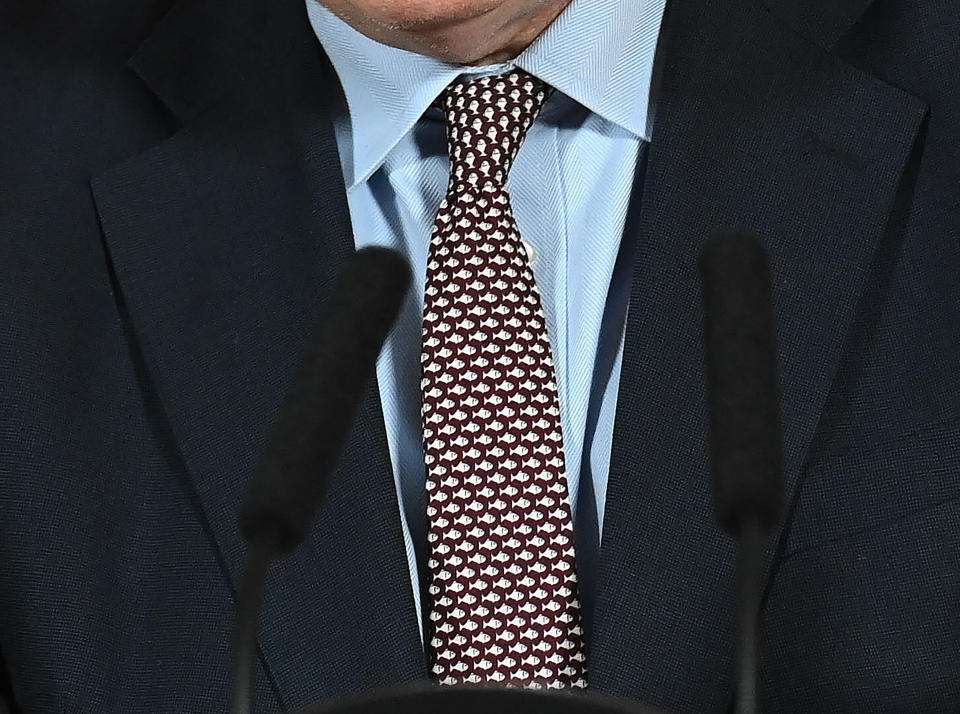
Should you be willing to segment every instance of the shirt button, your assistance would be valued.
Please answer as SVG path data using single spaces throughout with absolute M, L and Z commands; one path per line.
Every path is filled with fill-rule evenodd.
M 525 251 L 530 267 L 535 267 L 537 260 L 537 255 L 536 251 L 534 247 L 531 243 L 526 240 L 521 239 L 521 242 Z

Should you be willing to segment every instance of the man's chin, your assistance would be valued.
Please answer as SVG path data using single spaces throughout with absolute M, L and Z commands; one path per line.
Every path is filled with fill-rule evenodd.
M 336 11 L 339 6 L 351 6 L 354 12 L 358 10 L 376 24 L 399 30 L 427 30 L 463 22 L 483 15 L 503 5 L 508 0 L 321 0 Z

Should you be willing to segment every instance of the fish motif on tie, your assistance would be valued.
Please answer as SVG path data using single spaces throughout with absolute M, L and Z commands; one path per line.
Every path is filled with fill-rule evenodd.
M 550 688 L 586 688 L 587 675 L 556 377 L 542 304 L 512 209 L 505 182 L 521 145 L 551 91 L 547 85 L 522 71 L 455 82 L 441 96 L 446 117 L 451 176 L 447 194 L 439 209 L 431 238 L 425 293 L 422 352 L 423 435 L 426 466 L 430 586 L 430 651 L 433 677 L 441 684 L 482 684 Z

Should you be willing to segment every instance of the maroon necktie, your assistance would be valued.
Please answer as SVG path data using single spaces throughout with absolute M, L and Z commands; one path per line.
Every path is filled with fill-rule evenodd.
M 541 301 L 505 188 L 506 177 L 526 134 L 550 92 L 546 84 L 519 70 L 502 75 L 453 83 L 441 97 L 446 116 L 451 179 L 432 232 L 426 280 L 422 356 L 423 421 L 429 519 L 432 675 L 441 684 L 490 683 L 535 687 L 586 687 L 586 668 L 556 378 Z

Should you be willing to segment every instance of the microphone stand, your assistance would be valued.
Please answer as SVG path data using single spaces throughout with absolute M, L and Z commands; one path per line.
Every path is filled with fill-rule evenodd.
M 271 538 L 259 538 L 250 541 L 245 555 L 241 579 L 237 593 L 237 605 L 231 647 L 231 709 L 234 714 L 250 714 L 252 706 L 256 664 L 259 615 L 263 602 L 268 570 L 277 552 L 275 540 Z
M 737 648 L 737 695 L 736 714 L 757 714 L 757 661 L 759 617 L 762 595 L 762 561 L 766 533 L 756 515 L 747 514 L 742 516 L 739 525 L 735 575 L 736 581 L 738 637 Z

